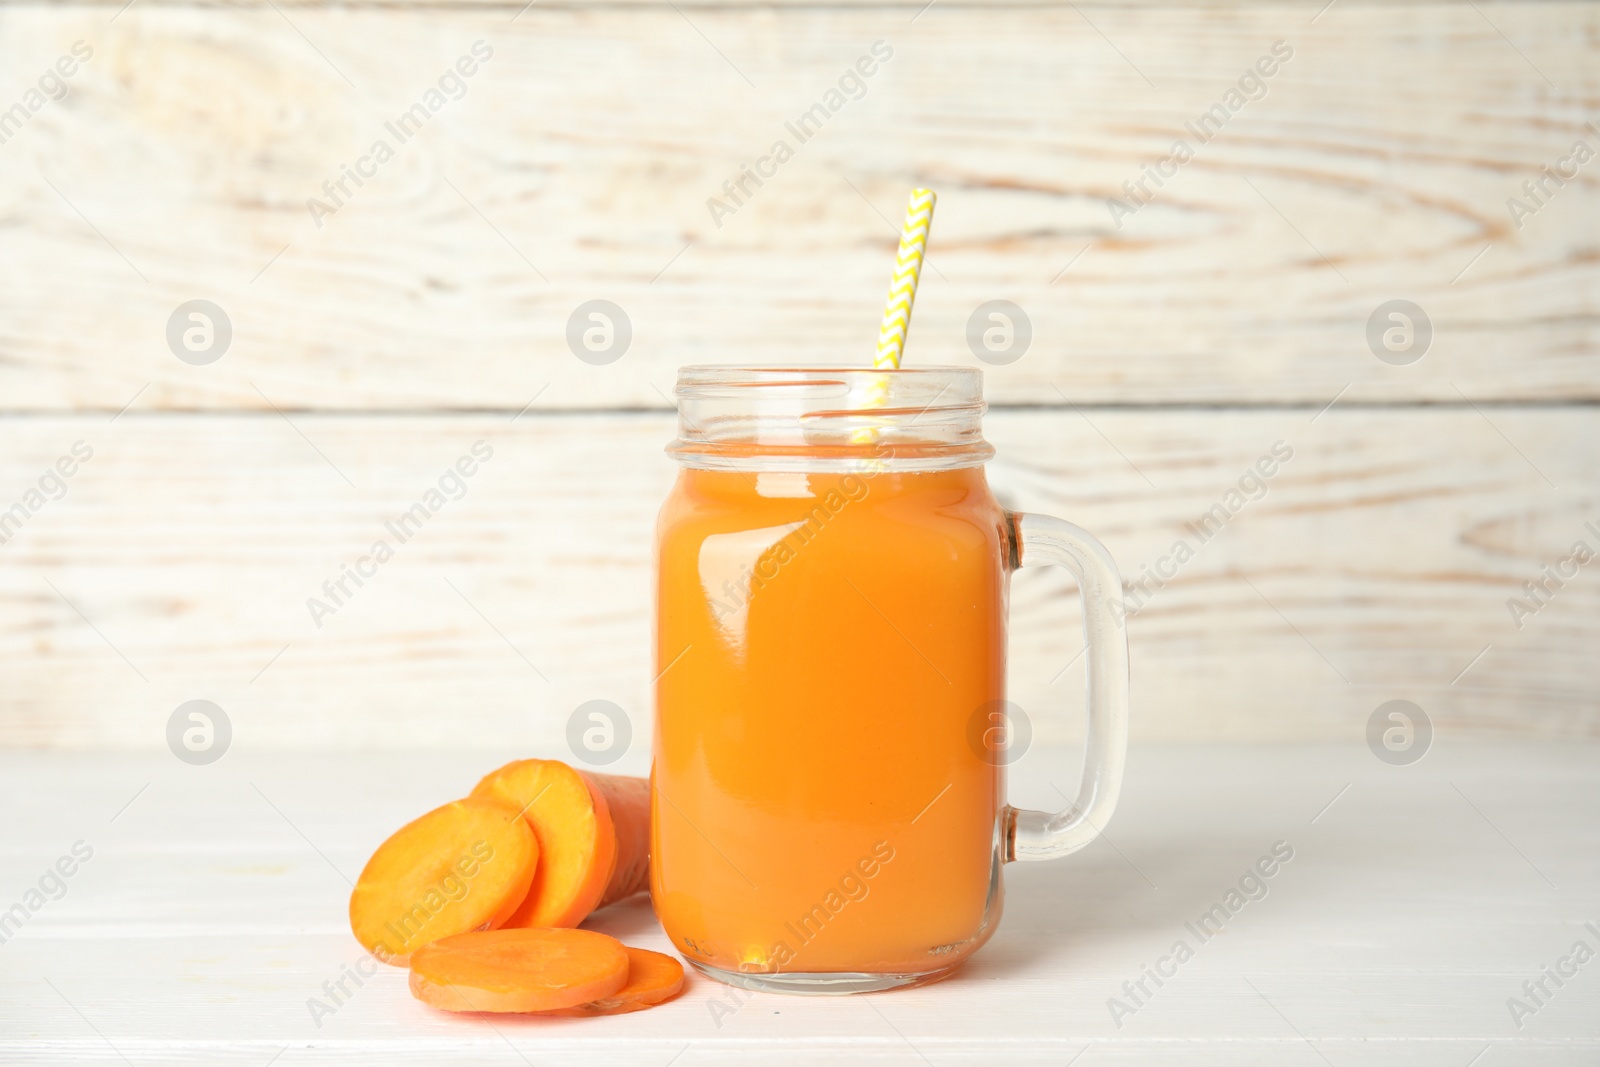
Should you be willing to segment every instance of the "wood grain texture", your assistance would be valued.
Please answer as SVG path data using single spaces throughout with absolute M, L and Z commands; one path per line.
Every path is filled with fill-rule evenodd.
M 1312 4 L 974 10 L 937 4 L 912 22 L 907 7 L 621 9 L 428 7 L 412 9 L 130 6 L 0 6 L 1 108 L 78 39 L 95 48 L 62 101 L 48 103 L 0 148 L 0 408 L 42 411 L 144 409 L 383 409 L 664 407 L 674 368 L 688 361 L 858 359 L 870 354 L 905 190 L 922 183 L 942 192 L 909 359 L 974 364 L 965 325 L 981 301 L 1012 299 L 1030 315 L 1034 341 L 1020 361 L 990 371 L 989 396 L 999 402 L 1293 402 L 1442 400 L 1600 397 L 1597 163 L 1591 163 L 1518 230 L 1505 201 L 1581 138 L 1600 148 L 1600 9 L 1579 3 L 1377 5 L 1340 2 L 1316 20 Z M 1143 209 L 1116 229 L 1105 206 L 1280 38 L 1295 55 Z M 1437 328 L 1431 351 L 1414 367 L 1388 367 L 1366 350 L 1364 325 L 1377 304 L 1398 296 L 1420 302 Z M 228 310 L 235 338 L 218 364 L 188 367 L 167 350 L 164 327 L 178 303 L 203 296 Z M 610 367 L 587 366 L 567 351 L 564 329 L 577 304 L 601 297 L 623 306 L 635 332 L 628 353 Z M 401 146 L 383 125 L 413 105 L 477 39 L 495 55 L 414 139 Z M 895 55 L 804 145 L 785 131 L 879 38 Z M 319 230 L 305 202 L 386 136 L 398 152 Z M 719 227 L 706 202 L 784 136 L 796 156 Z
M 824 5 L 816 0 L 688 0 L 676 6 L 687 11 L 723 8 L 852 8 L 874 10 L 905 10 L 909 16 L 931 6 L 924 0 L 828 0 Z M 1075 6 L 1088 13 L 1142 8 L 1161 9 L 1201 9 L 1233 11 L 1250 6 L 1285 7 L 1283 0 L 1100 0 Z M 380 9 L 429 8 L 476 10 L 505 10 L 509 16 L 527 5 L 517 0 L 340 0 L 339 7 Z M 1017 8 L 1072 8 L 1068 0 L 937 0 L 940 10 L 973 12 Z M 539 9 L 570 10 L 625 7 L 662 7 L 664 0 L 539 0 Z M 270 7 L 266 0 L 141 0 L 141 6 Z M 67 7 L 122 6 L 114 0 L 5 0 L 0 6 L 27 6 L 34 3 Z M 1439 7 L 1454 3 L 1467 4 L 1471 0 L 1393 0 L 1384 6 L 1420 6 Z M 327 7 L 330 0 L 274 0 L 279 7 Z M 1513 0 L 1490 0 L 1484 6 L 1491 11 Z M 1308 20 L 1316 15 L 1321 5 L 1311 4 L 1304 11 Z M 1364 6 L 1370 6 L 1375 0 L 1365 0 Z
M 6 906 L 79 839 L 95 854 L 0 952 L 0 1058 L 19 1067 L 80 1063 L 217 1064 L 386 1064 L 587 1063 L 820 1063 L 1049 1064 L 1272 1065 L 1317 1063 L 1460 1066 L 1471 1061 L 1576 1067 L 1600 1056 L 1593 960 L 1519 1030 L 1504 1003 L 1581 938 L 1594 948 L 1600 853 L 1594 742 L 1475 743 L 1443 738 L 1423 762 L 1402 769 L 1381 764 L 1361 745 L 1135 746 L 1120 807 L 1105 839 L 1062 861 L 1005 867 L 1006 910 L 995 937 L 957 976 L 937 985 L 860 1000 L 739 995 L 698 976 L 674 1003 L 632 1016 L 585 1020 L 469 1019 L 428 1011 L 407 996 L 403 972 L 385 968 L 317 1024 L 307 1005 L 362 955 L 343 922 L 348 883 L 374 845 L 405 820 L 464 791 L 506 752 L 264 756 L 243 746 L 209 768 L 184 767 L 168 755 L 0 754 L 0 808 L 9 828 L 0 856 Z M 1184 925 L 1210 908 L 1279 840 L 1295 851 L 1265 888 L 1135 1013 L 1116 1026 L 1106 1003 L 1188 933 Z M 1021 803 L 1058 801 L 1050 785 L 1069 754 L 1040 746 L 1013 767 L 1011 797 Z M 643 900 L 597 914 L 595 926 L 641 946 L 671 951 Z
M 160 748 L 168 715 L 185 699 L 210 698 L 229 711 L 237 736 L 267 748 L 461 748 L 501 739 L 542 751 L 564 748 L 566 718 L 586 699 L 612 699 L 632 716 L 637 746 L 649 734 L 651 525 L 674 472 L 660 449 L 673 430 L 666 415 L 472 416 L 127 416 L 40 416 L 0 422 L 0 479 L 7 508 L 79 439 L 95 453 L 0 551 L 0 745 Z M 1600 625 L 1599 563 L 1583 569 L 1518 630 L 1505 603 L 1584 538 L 1600 497 L 1600 425 L 1592 408 L 1423 409 L 1405 414 L 1338 405 L 1315 419 L 1306 411 L 994 411 L 985 431 L 1000 451 L 990 478 L 1007 506 L 1065 516 L 1102 536 L 1131 584 L 1157 569 L 1181 537 L 1194 551 L 1169 583 L 1147 586 L 1130 621 L 1136 739 L 1357 738 L 1377 704 L 1401 696 L 1421 704 L 1443 732 L 1600 734 L 1600 667 L 1590 653 Z M 1044 741 L 1076 735 L 1083 679 L 1075 590 L 1063 573 L 1027 571 L 1013 580 L 1011 690 Z M 387 528 L 481 439 L 494 450 L 465 488 L 402 545 Z M 319 628 L 306 603 L 382 538 L 396 554 Z M 1280 440 L 1294 455 L 1209 540 L 1194 528 Z

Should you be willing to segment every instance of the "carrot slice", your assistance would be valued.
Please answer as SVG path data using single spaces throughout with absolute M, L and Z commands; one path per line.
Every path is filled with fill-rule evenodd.
M 616 858 L 612 875 L 597 907 L 603 907 L 648 889 L 649 880 L 650 808 L 650 785 L 648 779 L 583 772 L 592 788 L 604 796 L 616 835 Z
M 462 934 L 432 942 L 418 950 L 412 959 L 409 983 L 412 994 L 427 1004 L 446 1011 L 493 1012 L 543 1012 L 572 1007 L 612 995 L 627 983 L 630 963 L 623 946 L 614 938 L 593 931 L 572 929 L 505 929 Z
M 630 969 L 626 984 L 610 995 L 582 1005 L 549 1013 L 564 1016 L 614 1015 L 642 1010 L 672 999 L 684 989 L 684 968 L 678 959 L 661 953 L 626 946 Z
M 498 926 L 510 917 L 525 897 L 539 860 L 538 840 L 514 809 L 486 798 L 469 798 L 441 806 L 406 825 L 381 844 L 364 868 L 350 897 L 349 916 L 354 937 L 380 960 L 402 966 L 421 945 L 442 937 Z
M 605 792 L 593 786 L 586 776 L 559 761 L 530 759 L 512 762 L 486 776 L 473 790 L 472 796 L 492 798 L 520 810 L 540 843 L 541 861 L 526 899 L 505 924 L 510 927 L 574 927 L 583 921 L 603 900 L 616 865 L 617 838 Z

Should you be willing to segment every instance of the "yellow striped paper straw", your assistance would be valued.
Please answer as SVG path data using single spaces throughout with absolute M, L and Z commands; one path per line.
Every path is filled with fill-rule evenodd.
M 936 198 L 934 191 L 918 188 L 913 190 L 908 202 L 893 273 L 880 330 L 873 368 L 886 371 L 897 370 L 901 363 Z M 869 384 L 863 406 L 869 408 L 882 407 L 888 402 L 889 382 L 887 374 L 878 376 Z M 873 443 L 878 437 L 876 425 L 859 429 L 851 435 L 856 444 Z
M 900 366 L 937 195 L 929 189 L 917 188 L 912 191 L 907 206 L 895 264 L 880 330 L 874 367 L 880 369 L 896 369 Z

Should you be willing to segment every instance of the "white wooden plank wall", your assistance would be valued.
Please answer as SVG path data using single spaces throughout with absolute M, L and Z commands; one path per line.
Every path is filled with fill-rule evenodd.
M 1415 699 L 1445 732 L 1600 733 L 1600 578 L 1586 567 L 1519 629 L 1505 604 L 1599 520 L 1600 161 L 1534 201 L 1521 186 L 1599 139 L 1600 9 L 1582 3 L 1135 5 L 407 5 L 132 4 L 0 4 L 0 119 L 19 102 L 28 120 L 0 129 L 0 511 L 18 501 L 80 439 L 95 455 L 0 548 L 0 745 L 155 748 L 175 704 L 201 696 L 227 707 L 240 739 L 265 748 L 550 746 L 578 702 L 602 696 L 647 719 L 649 523 L 667 485 L 672 372 L 686 361 L 864 359 L 870 348 L 905 191 L 919 182 L 942 192 L 909 358 L 976 366 L 964 330 L 978 304 L 1010 299 L 1031 319 L 1032 346 L 1012 364 L 986 367 L 997 486 L 1015 506 L 1056 511 L 1099 531 L 1133 580 L 1279 439 L 1296 458 L 1131 621 L 1139 739 L 1354 738 L 1383 699 Z M 1082 679 L 1070 585 L 1028 574 L 1016 584 L 1013 691 L 1045 738 L 1070 738 Z M 350 606 L 317 630 L 303 602 L 479 438 L 494 443 L 496 459 Z M 1142 173 L 1280 39 L 1294 54 L 1138 212 L 1114 224 L 1104 201 Z M 563 339 L 570 314 L 588 299 L 616 301 L 633 324 L 628 352 L 606 367 L 579 361 Z M 1367 317 L 1395 297 L 1419 303 L 1435 333 L 1421 361 L 1394 367 L 1368 350 Z M 210 366 L 180 362 L 165 337 L 175 307 L 214 300 L 233 324 L 230 348 Z M 385 129 L 480 40 L 493 52 L 415 138 L 402 145 Z M 785 129 L 881 39 L 894 53 L 804 145 Z M 381 137 L 398 151 L 319 227 L 305 205 Z M 718 226 L 706 202 L 783 136 L 796 154 Z M 79 40 L 94 53 L 34 112 L 27 92 Z M 1514 220 L 1511 196 L 1538 209 Z
M 563 744 L 566 715 L 588 698 L 612 699 L 643 721 L 649 680 L 650 524 L 672 472 L 660 449 L 673 424 L 665 415 L 385 417 L 190 415 L 15 419 L 5 429 L 3 476 L 14 484 L 37 473 L 84 432 L 96 455 L 8 546 L 0 583 L 8 623 L 0 635 L 0 681 L 9 740 L 31 744 L 158 744 L 167 715 L 184 699 L 211 698 L 233 715 L 239 736 L 270 746 Z M 1494 408 L 1492 427 L 1471 409 L 1417 409 L 1397 428 L 1393 410 L 1336 407 L 1311 424 L 1307 410 L 1122 412 L 994 412 L 988 431 L 1000 450 L 993 480 L 1011 505 L 1061 514 L 1101 532 L 1131 580 L 1185 538 L 1197 554 L 1131 620 L 1137 737 L 1356 737 L 1379 702 L 1405 696 L 1449 728 L 1592 732 L 1600 669 L 1590 654 L 1600 596 L 1585 570 L 1518 630 L 1504 602 L 1584 533 L 1585 510 L 1550 488 L 1494 428 L 1501 428 L 1557 485 L 1582 486 L 1600 463 L 1600 442 L 1584 409 Z M 1053 575 L 1024 573 L 1015 580 L 1014 696 L 1047 736 L 1063 737 L 1083 683 L 1081 659 L 1051 685 L 1080 649 L 1072 587 Z M 480 438 L 496 449 L 465 490 L 403 546 L 384 529 Z M 1204 545 L 1184 524 L 1197 522 L 1277 440 L 1296 450 L 1265 491 Z M 305 603 L 381 537 L 397 545 L 396 557 L 318 628 Z
M 1505 201 L 1590 131 L 1600 90 L 1600 11 L 1586 3 L 1478 5 L 1401 6 L 1338 3 L 1311 26 L 1311 4 L 1212 9 L 1099 8 L 1019 9 L 932 8 L 911 24 L 905 8 L 558 10 L 519 7 L 297 9 L 168 7 L 141 0 L 115 20 L 105 6 L 4 6 L 0 46 L 9 102 L 77 39 L 96 48 L 61 102 L 47 104 L 0 153 L 6 228 L 3 392 L 9 408 L 120 407 L 146 382 L 145 407 L 309 407 L 422 409 L 519 405 L 548 385 L 540 406 L 656 405 L 677 364 L 703 358 L 851 358 L 871 341 L 904 191 L 919 180 L 942 190 L 930 275 L 918 303 L 917 359 L 969 361 L 964 325 L 979 302 L 1010 298 L 1035 320 L 1034 350 L 990 377 L 995 400 L 1105 402 L 1288 400 L 1320 404 L 1354 381 L 1349 399 L 1591 398 L 1597 393 L 1594 253 L 1600 218 L 1592 167 L 1515 229 Z M 319 230 L 305 206 L 480 38 L 495 51 L 466 89 Z M 1114 228 L 1104 201 L 1151 164 L 1279 38 L 1295 55 L 1149 205 Z M 895 57 L 737 213 L 715 226 L 705 204 L 881 38 Z M 1413 368 L 1387 368 L 1366 352 L 1362 329 L 1373 308 L 1393 296 L 1418 300 L 1439 327 L 1435 351 Z M 168 314 L 196 296 L 220 302 L 238 329 L 228 357 L 199 371 L 173 360 L 162 339 Z M 584 366 L 564 351 L 564 324 L 581 300 L 614 299 L 636 326 L 630 353 L 610 369 Z

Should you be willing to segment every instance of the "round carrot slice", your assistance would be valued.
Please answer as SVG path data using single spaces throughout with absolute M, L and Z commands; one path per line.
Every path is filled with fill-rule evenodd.
M 638 1011 L 657 1005 L 673 998 L 684 989 L 684 968 L 678 959 L 658 952 L 626 946 L 630 969 L 626 984 L 610 995 L 585 1004 L 551 1013 L 566 1016 L 612 1015 Z
M 530 759 L 512 762 L 486 776 L 472 791 L 472 796 L 491 798 L 522 812 L 539 842 L 541 859 L 531 888 L 521 906 L 504 924 L 509 927 L 576 927 L 599 905 L 610 882 L 617 860 L 617 838 L 604 792 L 594 788 L 584 775 L 560 761 Z
M 630 961 L 620 941 L 593 931 L 564 928 L 560 929 L 506 929 L 462 934 L 432 942 L 418 950 L 411 960 L 410 989 L 415 998 L 442 1010 L 462 1012 L 543 1012 L 576 1006 L 612 995 L 628 981 Z
M 421 945 L 442 937 L 496 927 L 510 917 L 527 894 L 540 856 L 537 839 L 515 809 L 485 798 L 469 798 L 444 805 L 407 824 L 378 847 L 358 878 L 349 903 L 350 926 L 358 941 L 382 961 L 403 965 Z

